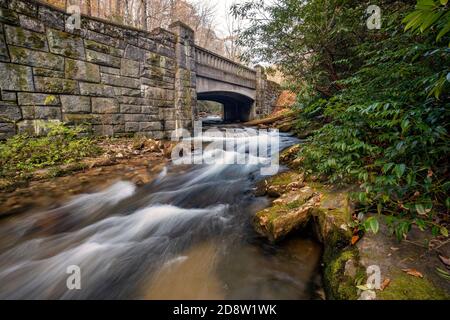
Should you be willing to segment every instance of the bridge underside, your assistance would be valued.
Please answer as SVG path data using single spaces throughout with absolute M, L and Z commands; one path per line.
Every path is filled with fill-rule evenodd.
M 220 103 L 224 106 L 223 109 L 223 118 L 224 122 L 245 122 L 251 120 L 252 107 L 254 103 L 253 99 L 244 95 L 235 92 L 219 91 L 213 91 L 211 92 L 207 92 L 197 93 L 197 100 L 201 100 L 214 101 Z

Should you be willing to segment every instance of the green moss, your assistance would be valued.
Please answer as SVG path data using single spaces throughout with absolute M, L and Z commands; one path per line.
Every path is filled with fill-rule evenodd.
M 51 105 L 55 103 L 57 98 L 53 95 L 48 95 L 45 99 L 44 104 L 47 105 Z
M 386 289 L 377 293 L 377 298 L 384 300 L 443 300 L 450 299 L 450 296 L 446 295 L 441 289 L 433 285 L 430 281 L 425 278 L 414 277 L 400 271 L 393 276 L 389 285 Z
M 10 54 L 11 56 L 16 58 L 18 60 L 22 60 L 26 59 L 27 56 L 25 51 L 23 48 L 12 46 L 9 47 Z
M 304 201 L 298 200 L 294 200 L 296 201 L 293 201 L 287 204 L 286 207 L 289 209 L 294 209 L 298 208 L 306 202 Z
M 293 172 L 289 171 L 277 175 L 269 179 L 268 184 L 271 185 L 278 186 L 282 185 L 286 186 L 291 183 L 297 181 L 298 181 L 298 174 L 297 174 Z
M 325 290 L 329 299 L 342 300 L 356 300 L 358 297 L 357 283 L 363 282 L 365 278 L 365 273 L 363 268 L 359 264 L 359 258 L 357 248 L 352 248 L 342 251 L 337 250 L 335 255 L 324 260 L 325 264 L 324 277 Z M 356 265 L 356 273 L 354 277 L 345 274 L 345 266 L 348 260 L 352 260 Z
M 287 212 L 290 209 L 286 206 L 280 205 L 274 205 L 276 206 L 272 206 L 257 213 L 257 217 L 261 217 L 263 216 L 267 218 L 268 218 L 269 221 L 272 222 L 278 217 L 282 214 Z

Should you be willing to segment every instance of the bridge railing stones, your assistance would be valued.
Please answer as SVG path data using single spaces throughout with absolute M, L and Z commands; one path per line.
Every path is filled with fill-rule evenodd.
M 254 89 L 256 88 L 256 80 L 257 74 L 256 70 L 248 68 L 242 65 L 199 46 L 195 46 L 195 51 L 197 66 L 197 76 L 234 84 Z

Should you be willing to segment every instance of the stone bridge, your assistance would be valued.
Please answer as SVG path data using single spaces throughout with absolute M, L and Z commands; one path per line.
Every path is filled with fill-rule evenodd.
M 224 104 L 224 121 L 246 121 L 261 117 L 271 112 L 278 92 L 278 85 L 266 80 L 262 66 L 254 70 L 195 45 L 195 35 L 192 29 L 180 22 L 173 23 L 168 30 L 158 28 L 149 32 L 86 16 L 81 16 L 81 25 L 74 28 L 73 21 L 66 12 L 36 0 L 20 0 L 8 1 L 0 0 L 0 139 L 22 132 L 39 134 L 48 122 L 65 122 L 71 124 L 89 124 L 94 133 L 104 135 L 122 135 L 141 133 L 154 138 L 167 138 L 174 129 L 183 127 L 189 129 L 197 116 L 196 108 L 197 100 L 210 100 Z

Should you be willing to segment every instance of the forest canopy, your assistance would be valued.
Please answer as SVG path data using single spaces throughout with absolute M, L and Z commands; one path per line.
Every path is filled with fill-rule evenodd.
M 415 223 L 420 229 L 431 228 L 434 234 L 448 236 L 449 210 L 450 206 L 449 157 L 450 146 L 448 133 L 450 72 L 449 45 L 450 17 L 449 2 L 444 0 L 394 1 L 377 1 L 381 14 L 381 28 L 369 29 L 366 22 L 375 14 L 367 10 L 373 1 L 331 0 L 288 0 L 258 1 L 254 0 L 235 5 L 232 13 L 248 22 L 248 28 L 241 33 L 239 41 L 247 46 L 246 56 L 257 61 L 268 61 L 279 66 L 289 80 L 287 85 L 298 92 L 297 113 L 299 130 L 318 128 L 303 146 L 299 154 L 306 172 L 313 177 L 336 184 L 356 184 L 359 190 L 354 195 L 362 212 L 372 212 L 385 215 L 389 224 L 400 240 Z

